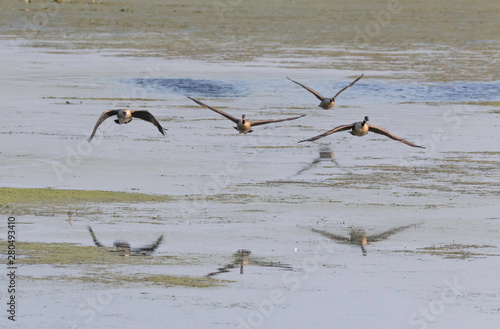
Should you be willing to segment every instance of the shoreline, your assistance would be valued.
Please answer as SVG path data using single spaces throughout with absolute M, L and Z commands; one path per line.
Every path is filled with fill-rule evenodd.
M 321 67 L 302 61 L 295 61 L 299 68 L 317 68 L 364 71 L 372 69 L 400 72 L 412 70 L 422 73 L 418 80 L 437 81 L 467 80 L 472 81 L 500 81 L 500 74 L 496 69 L 500 64 L 494 55 L 500 50 L 500 41 L 495 31 L 500 30 L 500 23 L 494 18 L 499 9 L 490 1 L 456 1 L 452 4 L 437 4 L 431 1 L 413 2 L 394 0 L 364 1 L 360 3 L 318 1 L 314 6 L 305 1 L 296 1 L 292 7 L 281 0 L 245 2 L 241 1 L 209 3 L 193 0 L 168 4 L 155 0 L 138 3 L 132 0 L 118 1 L 64 1 L 60 4 L 47 0 L 30 3 L 22 1 L 3 3 L 0 9 L 8 14 L 0 18 L 0 35 L 5 38 L 21 39 L 29 46 L 54 49 L 62 51 L 95 50 L 114 50 L 125 55 L 132 50 L 132 56 L 199 60 L 207 62 L 250 62 L 263 58 L 325 58 Z

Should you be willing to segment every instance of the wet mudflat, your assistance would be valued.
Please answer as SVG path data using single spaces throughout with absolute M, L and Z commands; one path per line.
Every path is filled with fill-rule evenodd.
M 335 47 L 314 51 L 297 41 L 262 52 L 266 43 L 278 43 L 277 35 L 284 27 L 276 23 L 267 37 L 262 31 L 257 47 L 242 48 L 241 41 L 226 44 L 232 51 L 222 58 L 216 46 L 224 45 L 224 35 L 214 34 L 214 48 L 204 48 L 198 55 L 180 43 L 204 39 L 210 32 L 208 22 L 185 38 L 154 47 L 160 36 L 146 38 L 130 46 L 104 34 L 85 32 L 63 44 L 58 30 L 43 29 L 25 39 L 6 36 L 0 49 L 2 104 L 0 167 L 0 208 L 3 217 L 16 216 L 19 245 L 19 328 L 134 328 L 136 323 L 152 328 L 323 327 L 400 327 L 405 328 L 479 326 L 493 329 L 497 323 L 500 295 L 496 283 L 500 252 L 498 248 L 500 155 L 498 144 L 500 82 L 491 68 L 495 60 L 488 56 L 499 44 L 455 44 L 440 35 L 434 44 L 413 45 L 419 34 L 426 35 L 424 24 L 406 44 L 394 52 L 381 31 L 382 49 L 351 48 L 353 55 Z M 296 143 L 335 127 L 361 120 L 368 115 L 371 123 L 426 148 L 415 149 L 373 133 L 360 138 L 341 131 L 312 144 Z M 149 110 L 167 130 L 165 138 L 151 124 L 137 120 L 118 127 L 110 119 L 100 127 L 92 144 L 86 142 L 99 115 L 105 110 L 124 107 Z M 253 134 L 239 135 L 231 121 L 188 100 L 188 95 L 238 117 L 245 113 L 251 121 L 307 114 L 303 119 L 254 128 Z M 101 243 L 110 248 L 116 240 L 140 247 L 165 236 L 152 256 L 125 256 L 95 246 L 86 225 L 91 225 Z M 287 75 L 327 95 L 340 89 L 362 73 L 366 76 L 338 98 L 334 111 L 320 110 L 315 97 L 286 79 Z M 442 58 L 443 51 L 457 59 L 436 70 L 432 58 Z M 243 11 L 231 9 L 230 22 L 255 11 L 245 2 Z M 401 58 L 422 58 L 418 65 L 402 68 Z M 123 37 L 134 35 L 128 28 L 148 29 L 131 22 L 123 31 Z M 168 10 L 196 11 L 189 3 Z M 116 13 L 144 13 L 134 6 Z M 110 29 L 109 21 L 94 18 L 94 22 Z M 58 12 L 62 13 L 79 4 L 70 2 Z M 4 238 L 0 236 L 0 251 L 6 253 Z M 479 70 L 461 71 L 462 63 Z M 397 38 L 409 37 L 411 32 L 402 32 Z M 91 23 L 82 17 L 81 27 Z M 399 15 L 394 22 L 408 21 Z M 212 7 L 196 10 L 211 12 Z

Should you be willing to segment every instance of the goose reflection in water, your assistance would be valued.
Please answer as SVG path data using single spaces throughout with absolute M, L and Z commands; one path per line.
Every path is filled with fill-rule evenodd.
M 228 264 L 220 268 L 218 268 L 216 272 L 211 272 L 205 276 L 210 277 L 223 273 L 228 273 L 231 269 L 236 268 L 240 268 L 240 274 L 244 274 L 244 266 L 250 265 L 254 265 L 264 267 L 272 267 L 290 270 L 294 269 L 290 265 L 277 262 L 273 262 L 263 261 L 255 257 L 251 257 L 251 251 L 242 249 L 233 254 L 234 261 L 230 264 Z
M 349 244 L 353 245 L 360 246 L 363 256 L 366 256 L 367 254 L 365 247 L 367 244 L 382 241 L 387 239 L 393 235 L 407 229 L 411 227 L 416 227 L 417 224 L 396 227 L 378 234 L 367 235 L 364 229 L 360 228 L 355 228 L 351 227 L 349 233 L 348 237 L 331 233 L 320 229 L 310 228 L 313 232 L 318 233 L 332 240 L 336 241 L 340 243 Z
M 307 171 L 312 169 L 322 162 L 331 162 L 335 164 L 337 166 L 339 166 L 334 156 L 334 152 L 332 150 L 329 146 L 329 144 L 322 144 L 320 148 L 319 155 L 319 156 L 310 163 L 303 167 L 303 168 L 293 175 L 290 177 L 298 176 L 302 174 Z
M 130 243 L 123 241 L 115 241 L 112 247 L 106 247 L 98 241 L 92 229 L 89 224 L 88 228 L 94 243 L 98 247 L 103 247 L 106 251 L 111 252 L 117 253 L 117 255 L 126 257 L 131 256 L 149 256 L 158 248 L 161 243 L 163 239 L 163 235 L 161 236 L 153 243 L 140 248 L 131 248 Z

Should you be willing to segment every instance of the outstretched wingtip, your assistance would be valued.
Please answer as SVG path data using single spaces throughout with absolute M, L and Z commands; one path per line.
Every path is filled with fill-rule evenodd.
M 363 72 L 359 77 L 354 80 L 352 84 L 356 83 L 357 82 L 362 78 L 363 78 L 364 74 Z
M 163 127 L 164 126 L 159 125 L 158 129 L 160 133 L 164 136 L 166 136 L 165 131 L 169 130 Z

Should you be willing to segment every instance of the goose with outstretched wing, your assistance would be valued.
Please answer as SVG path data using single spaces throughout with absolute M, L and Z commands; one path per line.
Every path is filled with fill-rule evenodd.
M 398 137 L 384 129 L 379 127 L 370 125 L 367 123 L 369 119 L 368 116 L 365 116 L 364 120 L 360 122 L 356 122 L 351 124 L 343 125 L 336 127 L 331 130 L 319 135 L 315 136 L 311 138 L 299 141 L 299 143 L 304 142 L 311 142 L 330 135 L 334 133 L 342 131 L 349 130 L 352 135 L 360 137 L 366 135 L 370 131 L 379 134 L 383 135 L 392 139 L 403 143 L 410 146 L 420 148 L 426 148 L 423 146 L 417 145 Z
M 102 113 L 95 126 L 90 137 L 88 139 L 88 143 L 92 140 L 99 126 L 108 118 L 116 115 L 118 119 L 114 120 L 117 124 L 126 124 L 130 122 L 133 118 L 137 118 L 151 123 L 155 125 L 158 129 L 161 134 L 165 136 L 164 129 L 158 121 L 149 111 L 143 110 L 117 109 L 119 110 L 109 110 Z
M 322 108 L 327 110 L 333 108 L 335 104 L 335 100 L 337 96 L 341 94 L 344 91 L 352 86 L 364 76 L 364 74 L 361 75 L 361 76 L 357 78 L 350 84 L 342 89 L 332 98 L 324 97 L 319 93 L 313 89 L 302 84 L 287 77 L 289 80 L 297 84 L 307 90 L 313 94 L 321 101 L 319 105 L 318 106 Z
M 187 97 L 196 103 L 201 106 L 209 109 L 215 112 L 236 123 L 235 129 L 244 134 L 252 132 L 252 127 L 267 124 L 288 121 L 298 119 L 305 116 L 306 114 L 294 117 L 281 119 L 270 120 L 250 121 L 246 119 L 246 115 L 243 114 L 241 119 L 238 119 L 225 112 L 218 109 L 212 107 L 202 102 L 188 96 Z

